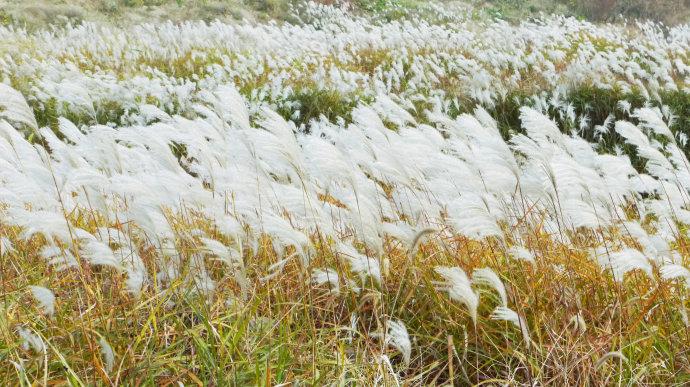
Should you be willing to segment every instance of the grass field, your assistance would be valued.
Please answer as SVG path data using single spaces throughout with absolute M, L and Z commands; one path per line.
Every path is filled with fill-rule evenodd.
M 282 2 L 238 3 L 198 1 L 148 3 L 118 1 L 110 11 L 91 1 L 48 29 L 39 11 L 46 3 L 15 3 L 3 9 L 6 24 L 0 30 L 0 380 L 8 385 L 683 385 L 690 380 L 687 298 L 690 285 L 690 165 L 688 161 L 690 122 L 690 30 L 683 24 L 669 27 L 653 23 L 595 24 L 575 17 L 549 16 L 526 20 L 535 11 L 504 2 L 491 2 L 498 11 L 471 12 L 478 4 L 361 3 L 345 8 L 299 3 L 286 10 Z M 76 4 L 50 4 L 64 14 Z M 187 11 L 207 21 L 184 21 Z M 558 3 L 553 10 L 568 13 L 573 9 Z

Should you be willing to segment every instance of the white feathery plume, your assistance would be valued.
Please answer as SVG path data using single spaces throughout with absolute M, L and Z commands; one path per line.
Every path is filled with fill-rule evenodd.
M 401 386 L 400 379 L 399 375 L 395 371 L 389 358 L 386 354 L 382 354 L 377 357 L 386 367 L 387 370 L 393 378 L 394 383 L 395 381 L 395 386 L 399 387 Z M 374 385 L 378 385 L 383 378 L 382 374 L 374 380 Z
M 73 123 L 67 119 L 63 117 L 58 117 L 58 127 L 60 132 L 70 141 L 76 144 L 78 144 L 85 139 L 85 135 Z
M 627 114 L 630 114 L 631 112 L 632 106 L 630 102 L 626 100 L 621 100 L 617 102 L 617 108 L 621 111 Z
M 396 125 L 396 126 L 401 127 L 409 123 L 416 123 L 413 117 L 404 109 L 389 97 L 383 94 L 379 94 L 374 105 L 375 109 L 388 120 Z
M 535 258 L 533 253 L 526 248 L 522 246 L 517 246 L 517 245 L 510 248 L 506 251 L 509 256 L 519 260 L 523 260 L 533 264 L 535 263 Z
M 23 364 L 25 360 L 20 358 L 18 363 L 10 359 L 10 363 L 14 366 L 15 370 L 19 373 L 21 378 L 28 384 L 30 384 L 27 377 L 26 376 L 26 372 L 25 368 Z
M 449 209 L 450 221 L 459 233 L 468 237 L 479 240 L 489 237 L 503 238 L 503 233 L 497 222 L 497 216 L 492 213 L 490 208 L 493 207 L 489 201 L 489 197 L 472 194 L 464 194 L 450 204 Z
M 200 241 L 203 245 L 205 253 L 216 257 L 224 263 L 231 267 L 240 267 L 244 266 L 242 258 L 237 250 L 226 246 L 222 243 L 214 239 L 202 237 Z
M 138 253 L 128 246 L 132 246 L 131 240 L 112 252 L 120 263 L 127 274 L 127 278 L 126 283 L 127 289 L 132 295 L 137 296 L 140 294 L 147 280 L 147 274 L 145 265 Z
M 409 251 L 409 244 L 413 237 L 415 230 L 405 222 L 401 221 L 394 222 L 396 223 L 388 222 L 383 222 L 381 225 L 381 230 L 383 234 L 391 237 L 406 244 Z
M 496 122 L 492 116 L 482 107 L 478 105 L 474 110 L 473 114 L 483 127 L 492 129 L 498 132 L 498 126 Z
M 365 277 L 369 276 L 375 280 L 378 284 L 382 284 L 382 272 L 378 261 L 358 252 L 354 247 L 348 244 L 340 242 L 336 246 L 337 253 L 344 256 L 349 262 L 351 270 L 360 275 L 363 281 Z
M 40 307 L 45 314 L 51 317 L 54 315 L 55 309 L 55 295 L 50 289 L 40 286 L 33 285 L 29 287 L 34 298 L 38 302 Z
M 145 122 L 149 123 L 155 120 L 167 121 L 171 119 L 170 115 L 169 115 L 154 105 L 148 104 L 144 104 L 139 106 L 139 114 L 143 117 Z
M 36 234 L 40 234 L 48 238 L 55 238 L 66 243 L 71 243 L 71 236 L 68 223 L 64 216 L 56 212 L 48 211 L 27 211 L 23 209 L 16 208 L 9 211 L 9 220 L 16 225 L 22 228 L 20 237 L 26 241 Z
M 287 221 L 280 217 L 266 213 L 262 218 L 262 222 L 261 226 L 264 232 L 272 237 L 273 247 L 278 254 L 283 255 L 286 246 L 293 246 L 296 250 L 298 254 L 302 259 L 303 263 L 306 263 L 307 257 L 306 253 L 304 249 L 309 246 L 309 238 L 302 232 L 297 230 Z
M 611 114 L 609 114 L 605 120 L 602 124 L 603 125 L 595 125 L 594 129 L 595 131 L 598 135 L 602 135 L 608 133 L 610 129 L 611 124 L 614 122 L 615 116 Z
M 386 135 L 390 135 L 390 131 L 386 128 L 381 119 L 375 110 L 366 106 L 357 106 L 351 113 L 353 122 L 359 127 L 368 131 L 367 135 L 373 136 L 378 134 L 378 137 L 385 142 Z
M 663 279 L 667 280 L 680 279 L 684 280 L 684 285 L 686 289 L 690 289 L 690 270 L 679 264 L 668 264 L 660 267 L 659 271 Z
M 499 295 L 500 300 L 502 306 L 507 307 L 508 302 L 507 293 L 504 285 L 502 281 L 498 275 L 490 268 L 481 268 L 473 271 L 472 276 L 472 283 L 477 284 L 482 284 L 487 285 L 491 287 L 496 290 Z
M 47 348 L 42 338 L 28 329 L 23 327 L 19 327 L 17 331 L 22 340 L 22 347 L 25 351 L 31 349 L 38 353 L 42 354 L 46 353 Z
M 102 355 L 106 373 L 110 373 L 114 367 L 115 359 L 115 354 L 111 346 L 108 342 L 104 337 L 100 337 L 98 342 L 100 347 L 100 351 Z
M 112 249 L 108 245 L 93 238 L 94 239 L 83 239 L 80 248 L 80 255 L 94 265 L 100 265 L 109 266 L 119 270 L 123 269 L 120 260 L 117 259 Z
M 56 267 L 56 270 L 60 271 L 79 266 L 78 262 L 70 250 L 64 249 L 54 245 L 47 245 L 42 248 L 39 255 L 48 262 L 48 264 Z
M 21 123 L 26 125 L 30 128 L 36 130 L 38 129 L 38 125 L 35 119 L 33 112 L 27 103 L 23 95 L 13 88 L 1 82 L 0 83 L 0 117 L 8 120 L 9 121 Z
M 127 279 L 125 283 L 128 291 L 135 296 L 139 296 L 146 282 L 147 278 L 146 274 L 144 270 L 132 269 L 126 268 L 127 275 Z
M 399 320 L 395 321 L 391 320 L 386 321 L 387 328 L 387 332 L 385 336 L 385 344 L 390 345 L 397 349 L 403 355 L 404 365 L 409 365 L 411 358 L 412 345 L 409 336 L 408 332 L 404 324 Z
M 190 259 L 189 263 L 191 276 L 194 286 L 195 292 L 209 297 L 216 289 L 216 283 L 209 275 L 202 257 L 197 254 L 193 254 Z
M 16 251 L 10 239 L 6 237 L 0 237 L 0 257 L 3 257 L 8 254 L 16 252 Z
M 501 320 L 510 322 L 521 330 L 525 344 L 529 348 L 531 344 L 531 341 L 528 328 L 525 319 L 520 316 L 513 310 L 507 307 L 499 306 L 491 314 L 490 318 L 494 320 Z
M 412 239 L 408 248 L 408 256 L 412 257 L 416 254 L 418 245 L 425 236 L 435 233 L 437 230 L 433 228 L 424 228 L 416 233 Z
M 655 133 L 665 137 L 674 142 L 674 135 L 663 120 L 660 111 L 649 108 L 641 108 L 635 110 L 632 116 L 638 119 L 641 127 L 650 129 Z
M 249 113 L 247 110 L 245 99 L 242 97 L 233 84 L 229 84 L 218 87 L 214 93 L 221 105 L 217 107 L 226 106 L 223 110 L 227 112 L 230 119 L 240 129 L 246 130 L 250 128 Z
M 631 248 L 626 248 L 622 250 L 615 252 L 599 254 L 597 257 L 599 264 L 603 269 L 611 269 L 615 280 L 619 282 L 622 282 L 626 273 L 630 271 L 638 269 L 643 271 L 650 279 L 655 280 L 653 273 L 652 267 L 648 259 L 638 250 Z
M 287 263 L 298 255 L 294 253 L 270 265 L 266 270 L 270 273 L 260 279 L 261 282 L 265 282 L 274 278 L 278 276 L 283 270 Z
M 357 331 L 357 327 L 359 320 L 358 315 L 354 312 L 353 311 L 350 315 L 350 325 L 348 331 L 348 338 L 347 340 L 349 344 L 351 344 L 353 340 L 354 336 Z
M 439 291 L 447 291 L 451 299 L 464 304 L 467 308 L 474 324 L 476 325 L 477 315 L 477 311 L 479 303 L 479 295 L 471 288 L 471 283 L 465 272 L 460 267 L 436 267 L 435 270 L 440 276 L 444 278 L 443 282 L 435 282 Z
M 615 124 L 615 131 L 625 139 L 629 143 L 643 149 L 651 146 L 648 138 L 644 134 L 641 130 L 631 123 L 626 121 L 617 121 Z
M 323 269 L 315 269 L 312 273 L 311 277 L 311 281 L 314 285 L 319 286 L 325 284 L 329 284 L 329 289 L 334 295 L 338 295 L 340 291 L 339 276 L 337 272 L 333 269 L 329 268 Z
M 348 159 L 343 154 L 341 150 L 330 142 L 318 137 L 308 136 L 304 136 L 299 139 L 302 151 L 305 157 L 305 167 L 309 174 L 322 184 L 327 191 L 332 183 L 341 181 L 349 183 L 355 189 L 355 180 L 353 176 L 353 172 L 352 165 L 348 163 Z
M 661 177 L 667 179 L 675 180 L 673 171 L 675 169 L 666 156 L 655 147 L 641 130 L 631 123 L 623 121 L 618 121 L 615 125 L 615 131 L 624 138 L 626 142 L 636 147 L 639 156 L 648 160 L 646 167 L 647 171 L 652 175 L 656 177 Z
M 562 143 L 562 135 L 556 124 L 550 119 L 534 109 L 527 107 L 522 107 L 520 110 L 520 118 L 523 127 L 527 132 L 528 136 L 542 145 L 547 144 L 549 140 L 559 144 Z
M 640 223 L 635 221 L 627 221 L 622 223 L 620 227 L 622 232 L 626 232 L 632 237 L 636 239 L 638 243 L 642 246 L 644 252 L 649 255 L 656 255 L 657 251 L 653 243 L 648 234 L 642 227 Z

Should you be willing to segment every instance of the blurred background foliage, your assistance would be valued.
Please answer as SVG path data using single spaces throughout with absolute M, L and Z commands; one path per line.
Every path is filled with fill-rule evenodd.
M 192 19 L 210 21 L 217 19 L 225 21 L 258 20 L 295 21 L 293 8 L 304 0 L 0 0 L 0 24 L 12 24 L 24 26 L 31 29 L 51 24 L 78 24 L 85 21 L 110 22 L 120 24 L 168 20 L 176 22 Z M 542 13 L 555 13 L 600 22 L 615 21 L 622 17 L 654 20 L 668 24 L 687 23 L 690 19 L 690 0 L 447 0 L 438 0 L 445 7 L 450 7 L 466 11 L 468 16 L 475 19 L 502 19 L 513 22 L 536 16 Z M 411 15 L 423 17 L 428 13 L 430 1 L 424 0 L 315 0 L 325 4 L 345 4 L 351 12 L 380 15 L 388 20 Z

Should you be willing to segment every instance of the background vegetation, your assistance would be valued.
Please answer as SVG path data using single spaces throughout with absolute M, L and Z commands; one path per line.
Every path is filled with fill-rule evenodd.
M 120 24 L 166 20 L 178 21 L 191 19 L 212 20 L 263 20 L 294 21 L 290 10 L 295 0 L 10 0 L 0 0 L 0 24 L 18 24 L 30 27 L 38 27 L 50 24 L 78 23 L 88 20 Z M 516 21 L 543 13 L 557 13 L 597 21 L 612 21 L 619 17 L 647 19 L 673 24 L 688 22 L 690 15 L 690 0 L 451 0 L 439 2 L 445 7 L 466 9 L 468 15 L 475 18 L 499 18 Z M 323 4 L 346 3 L 353 12 L 374 13 L 384 14 L 390 18 L 411 12 L 422 12 L 422 8 L 432 2 L 425 0 L 314 0 Z
M 685 296 L 683 283 L 660 278 L 657 267 L 652 278 L 635 271 L 618 283 L 589 256 L 589 250 L 601 240 L 608 246 L 642 248 L 641 242 L 613 230 L 564 230 L 572 243 L 558 242 L 546 235 L 540 226 L 524 231 L 524 245 L 537 256 L 534 264 L 514 259 L 497 239 L 478 241 L 436 230 L 412 248 L 391 237 L 385 240 L 382 255 L 387 262 L 382 283 L 362 279 L 361 290 L 354 291 L 342 281 L 340 291 L 325 283 L 314 285 L 308 273 L 317 268 L 336 267 L 341 275 L 355 278 L 329 243 L 313 235 L 314 259 L 306 269 L 291 260 L 279 274 L 269 278 L 271 266 L 280 260 L 267 234 L 246 257 L 246 275 L 250 280 L 246 298 L 219 262 L 207 258 L 210 274 L 219 285 L 212 297 L 206 297 L 190 285 L 195 279 L 191 264 L 204 250 L 198 237 L 200 232 L 223 239 L 212 223 L 190 211 L 165 214 L 173 230 L 183 271 L 162 293 L 152 286 L 137 298 L 126 291 L 126 275 L 110 268 L 83 261 L 77 270 L 55 271 L 41 254 L 45 239 L 23 239 L 21 228 L 0 225 L 0 308 L 0 380 L 15 384 L 100 385 L 205 385 L 276 385 L 297 380 L 315 385 L 335 382 L 341 385 L 410 384 L 604 385 L 609 384 L 651 385 L 682 384 L 690 381 L 689 332 L 684 317 Z M 40 28 L 49 23 L 80 23 L 86 20 L 120 23 L 183 19 L 262 20 L 291 21 L 290 3 L 285 0 L 178 0 L 0 1 L 0 21 Z M 598 21 L 612 21 L 620 14 L 674 23 L 686 21 L 688 1 L 487 0 L 449 3 L 445 6 L 466 7 L 469 17 L 515 21 L 543 12 L 556 12 Z M 434 266 L 460 266 L 469 273 L 480 267 L 501 268 L 510 304 L 524 317 L 532 338 L 526 341 L 516 326 L 491 318 L 491 312 L 502 300 L 484 285 L 477 320 L 474 325 L 466 308 L 440 292 Z M 289 97 L 301 107 L 302 115 L 293 121 L 299 125 L 322 115 L 331 121 L 349 121 L 358 97 L 295 82 L 295 92 Z M 567 97 L 577 115 L 588 113 L 594 122 L 631 118 L 615 108 L 621 99 L 638 109 L 646 102 L 638 94 L 584 87 L 571 90 Z M 39 126 L 48 126 L 59 134 L 59 116 L 66 117 L 79 126 L 117 122 L 125 113 L 121 105 L 104 101 L 92 116 L 63 109 L 53 97 L 42 104 L 30 100 Z M 427 2 L 408 0 L 351 0 L 352 11 L 379 15 L 386 19 L 422 11 Z M 529 103 L 527 93 L 505 96 L 489 110 L 505 137 L 510 130 L 521 131 L 520 106 Z M 413 351 L 408 365 L 402 353 L 381 341 L 388 321 L 403 320 L 413 339 Z M 659 99 L 679 116 L 670 129 L 689 133 L 690 100 L 686 92 L 668 92 Z M 188 78 L 202 73 L 217 58 L 209 56 L 208 63 L 163 60 L 151 64 L 162 72 Z M 71 224 L 96 235 L 105 225 L 124 230 L 125 224 L 107 224 L 96 210 L 64 213 Z M 27 289 L 38 284 L 56 290 L 55 313 L 48 315 Z M 139 252 L 154 285 L 160 284 L 164 269 L 153 248 Z M 369 52 L 356 64 L 366 74 L 391 61 L 385 53 Z M 637 222 L 650 234 L 656 230 L 632 205 L 624 219 Z M 679 238 L 674 247 L 687 267 L 690 248 L 687 237 Z M 467 85 L 445 82 L 440 87 L 450 95 L 460 95 Z M 31 344 L 16 332 L 19 325 L 41 339 Z M 601 142 L 611 150 L 621 141 L 613 131 Z M 475 103 L 466 103 L 448 115 L 453 118 L 474 109 Z M 560 129 L 567 131 L 576 125 L 553 112 Z M 250 95 L 257 83 L 238 84 L 243 95 Z M 325 193 L 318 198 L 339 208 L 344 205 Z M 285 119 L 293 117 L 294 109 L 278 109 Z M 183 146 L 173 150 L 178 160 L 185 156 Z M 388 193 L 395 187 L 382 180 L 379 185 Z M 539 213 L 531 212 L 535 224 L 543 223 Z M 413 118 L 427 125 L 422 114 Z M 636 167 L 644 168 L 639 159 L 633 159 Z

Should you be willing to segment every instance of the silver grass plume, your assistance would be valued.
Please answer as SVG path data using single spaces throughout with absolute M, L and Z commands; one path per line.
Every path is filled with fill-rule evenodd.
M 519 328 L 522 334 L 525 345 L 529 348 L 531 345 L 531 341 L 528 328 L 525 319 L 520 316 L 513 310 L 507 307 L 499 306 L 491 314 L 490 318 L 494 320 L 500 320 L 507 321 L 511 323 L 515 326 Z
M 54 316 L 55 308 L 55 296 L 51 290 L 45 287 L 33 285 L 29 287 L 34 298 L 38 303 L 44 313 L 50 317 Z

